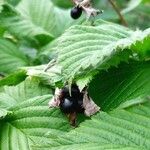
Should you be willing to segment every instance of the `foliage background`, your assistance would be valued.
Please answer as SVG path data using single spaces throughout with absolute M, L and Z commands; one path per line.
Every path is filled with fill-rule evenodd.
M 96 17 L 92 26 L 91 21 L 86 21 L 84 14 L 78 21 L 70 18 L 70 10 L 73 6 L 70 0 L 4 0 L 0 2 L 0 150 L 11 150 L 52 149 L 85 150 L 110 149 L 119 150 L 117 149 L 146 150 L 150 149 L 150 71 L 150 14 L 150 4 L 149 0 L 115 0 L 129 26 L 127 27 L 122 26 L 118 16 L 108 1 L 96 0 L 92 1 L 94 7 L 105 10 L 103 14 Z M 101 107 L 101 111 L 90 118 L 80 115 L 78 117 L 78 122 L 79 126 L 75 129 L 70 126 L 65 116 L 57 109 L 48 109 L 47 103 L 51 99 L 53 91 L 56 86 L 61 87 L 67 82 L 69 84 L 76 82 L 81 90 L 85 85 L 89 86 L 89 92 L 94 101 Z M 45 73 L 44 69 L 51 60 L 55 60 L 53 66 Z

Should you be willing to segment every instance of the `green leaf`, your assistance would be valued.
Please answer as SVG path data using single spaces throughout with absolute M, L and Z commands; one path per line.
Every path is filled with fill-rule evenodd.
M 134 59 L 133 52 L 135 56 L 139 53 L 142 53 L 143 51 L 149 51 L 150 42 L 143 40 L 150 37 L 150 30 L 140 31 L 132 31 L 125 27 L 114 24 L 98 21 L 94 24 L 97 26 L 74 26 L 67 30 L 64 35 L 60 37 L 58 46 L 56 47 L 58 51 L 58 65 L 62 66 L 62 73 L 65 81 L 71 79 L 81 78 L 88 75 L 94 75 L 101 70 L 107 70 L 111 66 L 116 66 L 122 61 L 127 61 L 130 55 Z M 132 51 L 132 46 L 136 46 L 136 51 Z M 147 45 L 145 50 L 143 49 L 144 45 Z M 138 46 L 136 45 L 138 42 Z M 138 47 L 140 44 L 140 48 Z
M 83 77 L 82 79 L 77 80 L 76 84 L 77 84 L 81 92 L 85 87 L 85 86 L 89 86 L 88 85 L 92 79 L 92 77 L 90 76 L 85 76 L 87 77 Z
M 22 70 L 26 71 L 26 73 L 27 75 L 32 77 L 36 77 L 45 85 L 55 86 L 58 83 L 56 82 L 61 82 L 62 79 L 61 74 L 61 69 L 60 67 L 55 65 L 55 66 L 52 67 L 47 71 L 45 73 L 44 69 L 48 66 L 46 65 L 42 65 L 38 66 L 28 67 L 23 67 Z
M 131 49 L 139 54 L 140 57 L 143 61 L 143 59 L 148 60 L 150 59 L 150 50 L 149 46 L 150 40 L 150 36 L 146 38 L 142 41 L 144 42 L 138 41 L 137 40 L 136 44 L 131 46 Z M 150 28 L 144 31 L 146 32 L 144 33 L 148 32 L 146 33 L 150 33 Z
M 38 79 L 34 78 L 28 78 L 23 82 L 22 82 L 19 84 L 15 86 L 4 86 L 4 89 L 2 93 L 0 93 L 0 107 L 7 108 L 8 108 L 15 105 L 19 102 L 22 102 L 26 100 L 27 99 L 34 98 L 32 97 L 40 96 L 46 94 L 51 93 L 51 91 L 52 90 L 48 89 L 42 85 Z
M 24 81 L 27 76 L 25 72 L 26 71 L 21 71 L 23 70 L 19 71 L 21 70 L 17 71 L 11 74 L 6 77 L 5 77 L 0 80 L 0 87 L 6 85 L 14 85 L 18 84 L 23 81 Z
M 138 98 L 130 100 L 125 102 L 120 105 L 118 105 L 120 106 L 116 108 L 120 109 L 127 108 L 132 106 L 144 103 L 149 99 L 149 97 L 141 98 L 143 97 L 138 97 Z
M 53 97 L 50 95 L 51 91 L 52 90 L 41 85 L 37 79 L 28 79 L 16 86 L 6 87 L 3 93 L 0 93 L 0 107 L 4 108 L 11 112 L 12 113 L 8 113 L 6 117 L 1 120 L 0 121 L 0 149 L 5 150 L 10 150 L 8 149 L 17 150 L 15 149 L 22 150 L 29 150 L 31 149 L 31 145 L 34 145 L 42 143 L 52 143 L 51 139 L 56 139 L 58 134 L 63 134 L 70 130 L 70 126 L 67 120 L 61 112 L 57 109 L 49 109 L 48 106 L 48 101 Z
M 56 109 L 49 109 L 47 105 L 48 102 L 50 98 L 50 95 L 40 96 L 30 99 L 28 99 L 24 102 L 20 103 L 12 108 L 8 109 L 12 111 L 12 114 L 8 115 L 2 123 L 2 127 L 0 127 L 0 134 L 1 132 L 0 138 L 1 144 L 0 146 L 2 150 L 6 150 L 10 148 L 14 149 L 18 148 L 20 150 L 23 148 L 26 150 L 28 150 L 31 144 L 43 143 L 45 142 L 50 143 L 52 138 L 56 138 L 50 135 L 51 132 L 57 134 L 59 133 L 64 134 L 69 128 L 69 124 L 67 124 L 67 121 L 60 112 Z
M 22 0 L 15 8 L 8 5 L 3 5 L 3 10 L 0 16 L 1 18 L 0 20 L 7 29 L 16 36 L 20 38 L 26 38 L 41 44 L 40 46 L 46 44 L 52 40 L 55 37 L 59 36 L 70 24 L 73 21 L 69 15 L 70 14 L 67 10 L 63 10 L 58 8 L 54 6 L 50 0 L 43 0 L 39 1 L 35 0 Z
M 54 140 L 60 143 L 56 145 L 51 144 L 35 146 L 34 145 L 33 149 L 38 150 L 38 149 L 47 150 L 49 149 L 54 150 L 59 149 L 63 150 L 68 149 L 76 150 L 80 149 L 85 150 L 89 149 L 90 150 L 95 150 L 99 149 L 104 150 L 106 149 L 117 150 L 121 149 L 126 150 L 145 150 L 149 149 L 150 145 L 150 108 L 149 110 L 150 105 L 150 101 L 145 102 L 147 103 L 135 105 L 132 107 L 125 109 L 117 109 L 108 113 L 104 112 L 101 112 L 94 116 L 89 120 L 87 120 L 80 125 L 80 127 L 79 127 L 67 134 L 59 137 L 60 138 Z
M 108 70 L 109 71 L 104 71 L 95 76 L 95 77 L 91 82 L 89 85 L 89 93 L 93 100 L 100 106 L 103 111 L 108 111 L 113 109 L 117 107 L 122 103 L 126 101 L 132 100 L 140 97 L 144 97 L 150 95 L 150 62 L 135 62 L 129 61 L 131 62 L 127 64 L 125 63 L 120 64 L 117 69 L 113 67 Z
M 3 39 L 0 39 L 0 72 L 7 73 L 11 73 L 16 70 L 20 67 L 25 66 L 28 64 L 28 60 L 22 52 L 18 49 L 16 45 L 7 40 Z
M 70 146 L 71 145 L 61 146 L 59 148 L 59 146 L 51 148 L 50 146 L 40 146 L 42 147 L 38 146 L 40 147 L 36 146 L 32 146 L 33 150 L 47 150 L 51 149 L 53 150 L 57 150 L 57 148 L 61 149 L 62 150 L 70 149 L 71 147 L 71 150 L 78 150 L 80 148 L 82 150 L 121 150 L 119 149 L 124 150 L 142 150 L 144 149 L 139 149 L 141 148 L 134 146 L 136 147 L 132 146 L 134 147 L 124 146 L 124 147 L 120 145 L 108 144 L 91 143 L 89 142 L 90 143 L 85 143 L 73 144 Z

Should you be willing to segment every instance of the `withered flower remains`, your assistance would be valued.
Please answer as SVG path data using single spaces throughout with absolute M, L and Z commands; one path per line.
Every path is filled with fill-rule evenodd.
M 78 19 L 81 15 L 83 10 L 86 14 L 86 16 L 88 20 L 91 16 L 95 16 L 94 17 L 103 12 L 102 10 L 99 10 L 92 7 L 91 0 L 73 0 L 73 1 L 75 5 L 75 6 L 71 11 L 71 17 L 74 19 Z
M 91 116 L 100 110 L 100 106 L 99 108 L 90 97 L 88 94 L 87 89 L 85 89 L 80 92 L 80 91 L 77 85 L 76 86 L 75 84 L 71 86 L 71 92 L 70 94 L 68 86 L 63 87 L 65 88 L 60 89 L 56 88 L 55 93 L 55 94 L 52 99 L 49 103 L 49 107 L 58 107 L 60 108 L 62 112 L 66 114 L 69 120 L 71 125 L 76 126 L 76 121 L 78 112 L 79 113 L 84 113 L 85 115 L 90 117 Z

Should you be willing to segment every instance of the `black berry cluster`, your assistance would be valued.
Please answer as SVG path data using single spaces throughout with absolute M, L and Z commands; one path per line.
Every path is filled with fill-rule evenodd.
M 63 88 L 61 92 L 61 96 L 60 105 L 59 105 L 62 112 L 66 114 L 77 112 L 75 113 L 82 113 L 84 110 L 82 106 L 83 106 L 83 93 L 81 93 L 76 85 L 72 85 L 71 90 L 71 96 L 69 93 L 69 89 L 66 87 Z

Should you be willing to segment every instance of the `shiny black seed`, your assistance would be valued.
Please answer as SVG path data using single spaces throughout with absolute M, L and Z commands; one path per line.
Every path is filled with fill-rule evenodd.
M 71 9 L 71 16 L 73 19 L 77 19 L 81 16 L 82 12 L 82 8 L 77 6 Z

